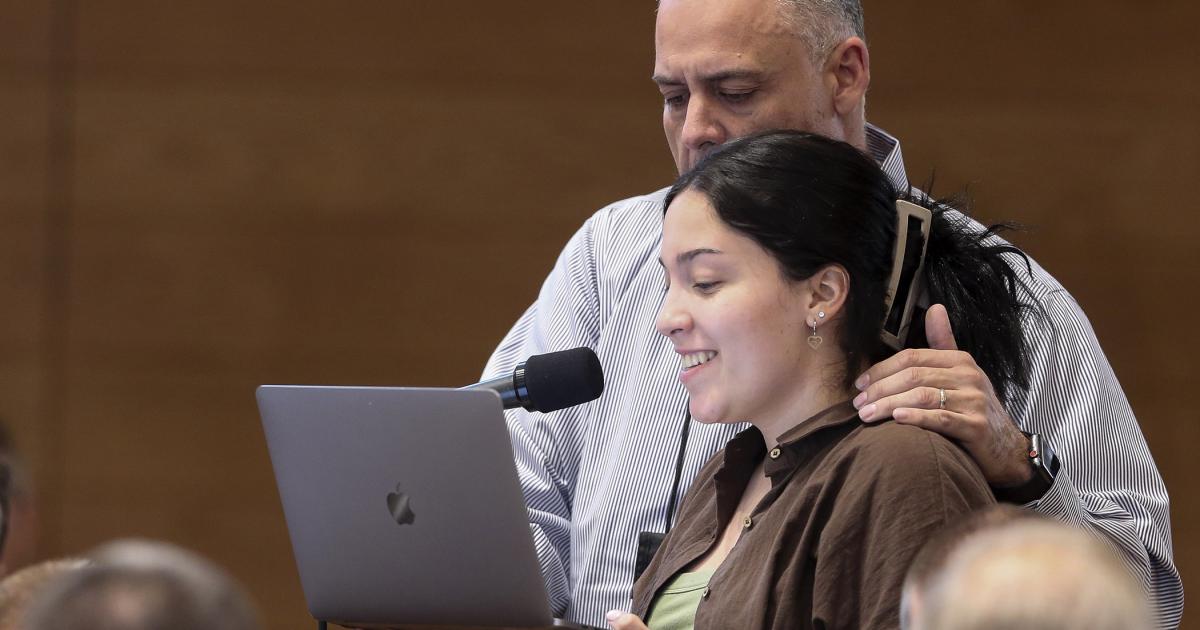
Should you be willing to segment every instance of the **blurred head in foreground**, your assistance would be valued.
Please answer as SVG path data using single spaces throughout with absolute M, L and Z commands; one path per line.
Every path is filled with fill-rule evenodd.
M 196 555 L 169 544 L 143 541 L 121 541 L 103 546 L 91 554 L 91 565 L 55 583 L 32 604 L 28 618 L 28 627 L 32 630 L 197 630 L 204 628 L 221 628 L 231 630 L 256 630 L 260 627 L 256 611 L 243 591 L 223 570 Z
M 904 585 L 901 626 L 907 630 L 1143 630 L 1151 627 L 1147 596 L 1112 551 L 1087 533 L 1012 506 L 1001 506 L 981 511 L 936 539 L 916 558 Z
M 83 559 L 72 558 L 50 560 L 26 567 L 7 576 L 0 583 L 0 630 L 22 630 L 28 627 L 24 622 L 32 602 L 58 580 L 64 579 L 90 565 L 89 561 Z

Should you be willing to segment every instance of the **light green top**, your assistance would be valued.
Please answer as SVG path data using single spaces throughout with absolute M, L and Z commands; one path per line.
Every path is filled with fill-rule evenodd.
M 679 573 L 664 585 L 650 606 L 645 623 L 652 630 L 693 630 L 696 612 L 714 571 L 710 569 L 700 571 Z

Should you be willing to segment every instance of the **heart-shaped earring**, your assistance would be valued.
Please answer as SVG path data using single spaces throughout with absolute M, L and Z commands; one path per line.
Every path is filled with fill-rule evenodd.
M 817 350 L 823 342 L 823 338 L 817 334 L 817 326 L 816 319 L 809 323 L 812 328 L 812 334 L 807 339 L 807 343 L 812 349 Z M 818 318 L 824 318 L 825 314 L 823 311 L 819 311 Z

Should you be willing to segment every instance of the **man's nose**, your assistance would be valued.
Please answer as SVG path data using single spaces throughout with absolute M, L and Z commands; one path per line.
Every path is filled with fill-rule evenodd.
M 726 134 L 719 118 L 719 108 L 708 98 L 701 96 L 694 95 L 689 99 L 681 139 L 687 148 L 695 152 L 704 153 L 721 144 L 727 140 Z

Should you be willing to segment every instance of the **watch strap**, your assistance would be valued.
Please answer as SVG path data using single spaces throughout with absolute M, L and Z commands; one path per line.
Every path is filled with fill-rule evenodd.
M 1025 433 L 1030 442 L 1030 448 L 1027 454 L 1032 476 L 1028 481 L 1020 485 L 1011 487 L 992 487 L 993 493 L 999 501 L 1021 505 L 1027 504 L 1041 499 L 1052 486 L 1056 475 L 1059 469 L 1059 462 L 1052 448 L 1046 440 L 1037 434 Z

